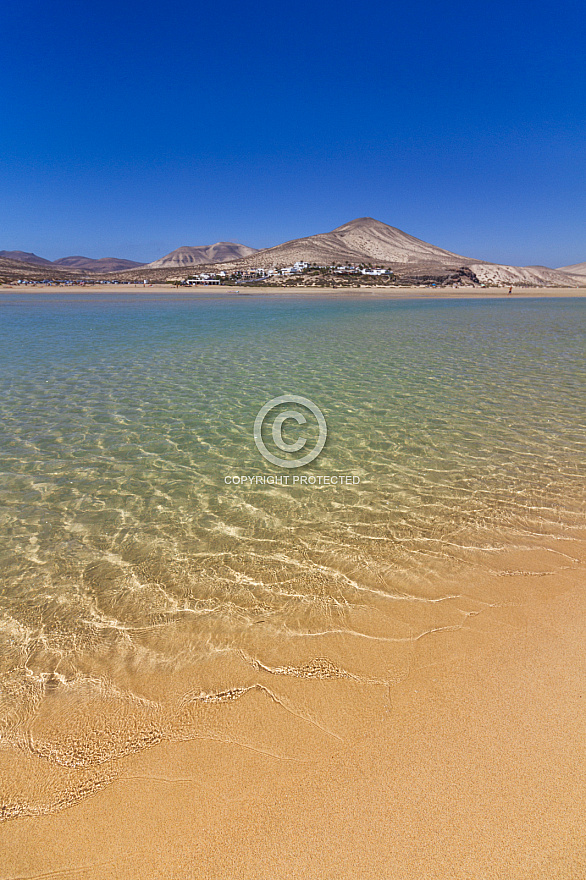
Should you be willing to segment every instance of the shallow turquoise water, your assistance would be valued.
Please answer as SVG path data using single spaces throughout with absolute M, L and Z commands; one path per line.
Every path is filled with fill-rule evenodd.
M 3 540 L 0 558 L 1 730 L 15 741 L 33 724 L 45 688 L 113 688 L 117 695 L 139 694 L 159 705 L 184 698 L 183 668 L 205 693 L 240 683 L 230 658 L 244 658 L 251 670 L 322 656 L 358 677 L 370 675 L 365 655 L 319 646 L 299 649 L 300 640 L 340 633 L 364 636 L 406 629 L 413 638 L 434 620 L 406 620 L 400 601 L 407 596 L 431 602 L 439 595 L 435 577 L 491 548 L 529 546 L 538 535 L 569 536 L 584 525 L 586 438 L 586 300 L 405 301 L 401 300 L 123 295 L 5 295 L 0 298 L 0 518 Z M 306 476 L 351 475 L 361 479 L 348 486 L 232 485 L 233 476 L 285 474 L 260 456 L 253 439 L 254 418 L 263 403 L 286 392 L 308 397 L 322 409 L 329 429 L 322 455 L 299 472 Z M 312 446 L 317 428 L 306 411 L 305 435 Z M 283 436 L 291 443 L 300 430 L 290 424 Z

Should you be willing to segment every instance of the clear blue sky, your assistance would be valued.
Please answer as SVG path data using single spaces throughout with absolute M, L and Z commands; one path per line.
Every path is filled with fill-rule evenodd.
M 458 253 L 499 262 L 562 265 L 586 260 L 586 78 L 584 62 L 585 4 L 515 0 L 484 2 L 319 2 L 191 3 L 111 2 L 9 0 L 3 9 L 0 103 L 0 248 L 33 251 L 50 259 L 73 254 L 152 260 L 179 246 L 235 240 L 260 248 L 329 229 L 367 214 Z

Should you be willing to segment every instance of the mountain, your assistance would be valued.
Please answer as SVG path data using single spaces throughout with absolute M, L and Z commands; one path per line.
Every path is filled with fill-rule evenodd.
M 52 262 L 33 253 L 29 253 L 20 251 L 10 251 L 2 250 L 0 253 L 0 257 L 12 261 L 23 262 L 34 265 L 45 266 L 53 266 Z
M 241 244 L 230 242 L 218 242 L 208 246 L 184 246 L 149 264 L 148 268 L 156 269 L 161 268 L 175 268 L 190 267 L 203 264 L 215 263 L 238 260 L 256 253 L 256 249 Z
M 475 258 L 463 256 L 436 246 L 370 217 L 362 217 L 342 225 L 329 232 L 304 237 L 269 248 L 258 250 L 233 242 L 218 242 L 214 245 L 181 247 L 162 258 L 148 264 L 113 258 L 94 259 L 78 256 L 61 258 L 53 263 L 35 255 L 19 251 L 0 251 L 1 279 L 77 278 L 86 279 L 97 276 L 105 280 L 106 272 L 114 280 L 141 281 L 146 278 L 155 283 L 186 278 L 199 266 L 213 271 L 218 264 L 229 273 L 239 271 L 245 275 L 253 268 L 280 269 L 302 260 L 319 266 L 371 264 L 390 268 L 401 285 L 434 283 L 448 285 L 455 283 L 478 285 L 545 287 L 586 287 L 586 263 L 556 269 L 540 266 L 522 267 L 494 264 Z M 309 276 L 297 276 L 300 283 L 313 281 Z
M 573 275 L 586 276 L 586 262 L 582 263 L 561 267 L 556 271 L 567 273 Z
M 8 251 L 2 250 L 0 254 L 0 258 L 21 263 L 25 263 L 29 266 L 60 267 L 73 270 L 83 270 L 95 273 L 103 273 L 138 268 L 145 264 L 125 259 L 113 258 L 94 259 L 81 256 L 66 257 L 51 261 L 31 253 L 19 251 Z
M 79 271 L 56 266 L 49 262 L 40 264 L 32 263 L 26 263 L 22 260 L 10 259 L 0 256 L 0 283 L 13 283 L 21 279 L 39 282 L 46 280 L 79 280 L 84 277 Z
M 551 269 L 544 266 L 535 266 L 519 267 L 496 264 L 483 263 L 481 264 L 472 264 L 468 267 L 473 271 L 481 283 L 500 286 L 505 286 L 509 285 L 525 287 L 576 287 L 586 283 L 586 278 L 574 277 L 560 270 Z
M 242 262 L 248 267 L 284 267 L 298 261 L 314 263 L 319 265 L 369 263 L 410 267 L 415 265 L 444 267 L 448 266 L 459 267 L 483 261 L 461 256 L 418 239 L 396 228 L 369 217 L 363 217 L 342 225 L 330 232 L 310 236 L 258 251 Z
M 146 264 L 120 258 L 104 258 L 96 259 L 79 256 L 62 257 L 54 261 L 52 265 L 67 267 L 73 269 L 87 270 L 91 272 L 102 273 L 119 271 L 138 268 Z
M 480 284 L 549 287 L 575 286 L 580 284 L 579 275 L 570 276 L 561 271 L 539 266 L 517 267 L 493 264 L 454 253 L 426 242 L 370 217 L 363 217 L 342 225 L 332 231 L 299 239 L 259 251 L 237 263 L 226 265 L 226 269 L 281 268 L 302 260 L 319 265 L 371 263 L 390 267 L 397 276 L 406 283 L 425 283 L 435 279 L 439 282 L 446 281 L 454 271 L 464 272 L 471 282 Z

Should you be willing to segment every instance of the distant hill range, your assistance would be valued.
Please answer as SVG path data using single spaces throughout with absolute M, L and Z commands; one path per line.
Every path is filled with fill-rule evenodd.
M 161 258 L 146 264 L 115 258 L 94 259 L 82 257 L 67 257 L 51 262 L 34 254 L 17 251 L 0 251 L 0 280 L 9 281 L 16 278 L 90 278 L 97 275 L 102 281 L 108 278 L 131 281 L 149 280 L 153 283 L 185 278 L 197 270 L 213 271 L 219 265 L 228 272 L 239 271 L 245 273 L 256 268 L 280 269 L 302 261 L 320 266 L 343 265 L 371 265 L 389 268 L 403 284 L 414 284 L 430 282 L 449 283 L 453 280 L 472 285 L 485 284 L 503 286 L 567 287 L 586 286 L 586 263 L 554 269 L 542 266 L 519 267 L 490 263 L 477 258 L 463 256 L 431 244 L 393 227 L 369 217 L 362 217 L 342 225 L 330 232 L 313 235 L 261 250 L 232 242 L 221 242 L 211 245 L 181 247 Z
M 53 262 L 53 265 L 99 273 L 104 273 L 120 271 L 127 269 L 139 268 L 143 263 L 120 258 L 106 258 L 94 259 L 81 256 L 72 256 L 58 259 Z
M 49 266 L 53 266 L 52 262 L 35 254 L 16 250 L 12 251 L 0 250 L 0 258 L 11 261 L 22 262 L 32 265 Z
M 35 254 L 21 251 L 10 251 L 2 250 L 0 254 L 0 258 L 30 265 L 52 267 L 64 267 L 68 269 L 87 271 L 98 274 L 137 268 L 145 264 L 139 262 L 117 258 L 106 258 L 96 259 L 80 256 L 63 257 L 54 261 L 50 261 Z
M 79 271 L 70 270 L 54 265 L 50 262 L 42 263 L 29 263 L 0 256 L 0 283 L 12 283 L 21 279 L 30 281 L 41 282 L 45 280 L 79 280 L 83 277 Z
M 235 261 L 256 253 L 256 249 L 241 244 L 230 242 L 219 242 L 208 246 L 184 246 L 177 249 L 157 260 L 148 264 L 148 268 L 159 269 L 159 268 L 170 269 L 196 266 L 229 261 Z
M 584 282 L 583 278 L 545 267 L 516 267 L 492 264 L 477 258 L 466 257 L 436 246 L 370 217 L 362 217 L 349 222 L 327 233 L 322 233 L 298 239 L 266 249 L 258 250 L 238 260 L 226 260 L 221 267 L 227 271 L 246 270 L 258 268 L 283 268 L 298 262 L 306 262 L 325 266 L 335 264 L 342 265 L 369 264 L 388 267 L 405 283 L 418 283 L 436 280 L 440 283 L 454 273 L 462 271 L 462 280 L 468 279 L 472 283 L 484 284 L 538 286 L 575 286 Z M 161 269 L 161 261 L 156 261 L 144 269 Z M 175 272 L 172 277 L 185 277 L 188 273 Z M 162 276 L 154 276 L 152 280 L 162 280 Z

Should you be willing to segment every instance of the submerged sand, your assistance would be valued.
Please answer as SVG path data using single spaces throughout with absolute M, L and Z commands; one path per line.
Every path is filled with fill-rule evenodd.
M 469 615 L 461 627 L 432 631 L 417 639 L 409 669 L 373 706 L 363 694 L 354 718 L 346 719 L 348 694 L 334 688 L 328 708 L 329 732 L 281 707 L 267 719 L 254 694 L 218 706 L 226 721 L 224 736 L 160 743 L 120 762 L 111 785 L 71 807 L 51 814 L 15 819 L 0 826 L 1 878 L 189 878 L 390 878 L 568 880 L 586 877 L 586 780 L 584 696 L 586 665 L 584 658 L 586 541 L 557 539 L 524 551 L 503 551 L 494 555 L 490 576 L 469 566 L 461 570 L 462 590 L 482 576 L 482 594 L 492 598 L 481 611 Z M 2 775 L 15 769 L 9 755 L 2 753 Z
M 302 351 L 314 374 L 326 365 L 347 404 L 336 442 L 350 471 L 368 461 L 379 480 L 389 467 L 387 426 L 397 400 L 385 390 L 396 387 L 425 404 L 400 425 L 411 442 L 394 460 L 394 482 L 364 484 L 360 494 L 310 496 L 223 490 L 190 460 L 181 482 L 173 468 L 126 470 L 128 461 L 141 462 L 143 437 L 177 440 L 164 410 L 159 421 L 140 405 L 131 412 L 118 404 L 123 392 L 140 403 L 152 396 L 142 377 L 184 387 L 164 360 L 145 366 L 141 346 L 111 349 L 113 369 L 77 355 L 55 373 L 47 368 L 62 358 L 60 321 L 33 358 L 20 358 L 26 389 L 7 385 L 6 429 L 16 412 L 38 420 L 24 438 L 39 445 L 19 447 L 20 432 L 7 433 L 6 487 L 15 503 L 6 514 L 2 597 L 6 604 L 0 701 L 0 880 L 23 878 L 421 878 L 563 880 L 585 877 L 584 634 L 586 541 L 584 525 L 581 339 L 573 305 L 540 307 L 560 344 L 534 328 L 521 348 L 517 328 L 531 309 L 481 308 L 483 313 L 506 315 L 495 338 L 492 322 L 474 322 L 434 350 L 433 334 L 404 336 L 404 323 L 387 324 L 415 377 L 421 375 L 425 393 L 387 367 L 371 323 L 368 353 L 352 360 L 354 335 L 335 334 L 316 362 L 310 359 L 322 340 L 314 335 Z M 241 441 L 225 446 L 228 430 L 246 419 L 229 411 L 210 435 L 218 466 L 242 464 Z M 286 334 L 280 333 L 269 348 L 243 345 L 245 383 L 266 378 L 266 365 L 256 355 L 287 355 Z M 214 407 L 223 370 L 211 370 L 221 338 L 198 336 L 197 350 L 212 377 L 204 401 Z M 122 468 L 87 475 L 87 462 L 97 457 L 85 434 L 95 439 L 100 461 L 108 450 L 123 450 Z M 368 373 L 367 397 L 354 409 L 344 381 L 354 386 L 356 369 Z M 104 353 L 92 323 L 81 323 L 76 338 L 90 352 Z M 111 434 L 97 387 L 117 390 L 108 414 L 120 415 Z M 430 345 L 454 381 L 438 387 Z M 46 473 L 52 474 L 59 493 L 45 503 Z M 197 368 L 186 401 L 189 416 L 199 387 Z M 198 545 L 188 527 L 198 515 L 205 541 Z M 213 290 L 177 293 L 182 298 L 220 296 Z M 356 441 L 369 424 L 368 454 Z M 180 349 L 167 359 L 188 371 Z M 8 367 L 18 368 L 18 337 Z M 56 390 L 52 409 L 46 394 L 49 381 Z M 169 455 L 155 464 L 186 463 Z M 43 321 L 31 342 L 43 341 Z M 258 556 L 268 538 L 277 544 Z M 94 511 L 107 496 L 106 514 Z M 149 551 L 152 536 L 166 539 Z M 43 580 L 53 565 L 54 582 Z

